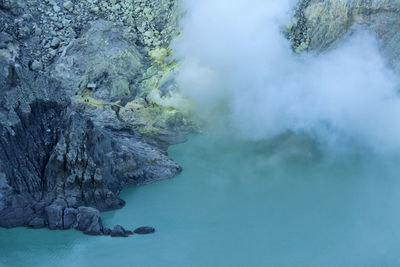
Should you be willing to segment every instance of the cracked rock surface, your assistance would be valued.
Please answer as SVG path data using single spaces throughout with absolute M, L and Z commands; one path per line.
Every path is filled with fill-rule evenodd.
M 79 105 L 74 105 L 63 95 L 64 91 L 58 81 L 48 79 L 0 57 L 0 73 L 2 82 L 0 120 L 0 226 L 5 227 L 30 226 L 34 228 L 47 227 L 51 229 L 65 229 L 74 228 L 89 234 L 102 234 L 104 229 L 98 212 L 122 207 L 125 203 L 117 196 L 125 186 L 142 184 L 173 177 L 181 168 L 166 156 L 166 152 L 145 142 L 143 138 L 132 129 L 113 128 L 112 126 L 104 127 L 95 124 Z
M 371 31 L 378 37 L 384 55 L 391 66 L 399 70 L 400 48 L 398 44 L 400 40 L 400 21 L 398 17 L 400 9 L 400 2 L 397 0 L 350 0 L 346 1 L 328 0 L 300 0 L 296 9 L 293 23 L 289 26 L 287 34 L 295 51 L 300 52 L 305 50 L 322 51 L 333 47 L 344 37 L 360 29 Z
M 167 157 L 167 146 L 184 141 L 183 135 L 194 129 L 189 119 L 189 113 L 180 105 L 186 101 L 181 98 L 174 79 L 175 62 L 168 47 L 171 40 L 178 32 L 177 21 L 179 17 L 176 0 L 152 1 L 143 0 L 105 1 L 61 1 L 56 0 L 36 1 L 0 0 L 0 227 L 22 227 L 60 229 L 75 229 L 91 235 L 128 236 L 135 233 L 117 225 L 113 230 L 103 227 L 100 212 L 124 207 L 124 201 L 117 196 L 126 186 L 137 186 L 172 177 L 182 170 L 180 166 Z

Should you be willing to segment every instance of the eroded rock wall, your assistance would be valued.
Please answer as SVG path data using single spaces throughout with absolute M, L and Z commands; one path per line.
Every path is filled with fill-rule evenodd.
M 128 186 L 145 184 L 172 177 L 181 170 L 180 166 L 167 157 L 167 146 L 184 141 L 183 135 L 193 129 L 185 104 L 174 81 L 174 70 L 177 64 L 171 54 L 169 43 L 179 31 L 177 24 L 179 18 L 178 1 L 172 0 L 76 1 L 56 0 L 30 1 L 4 0 L 0 3 L 0 221 L 0 227 L 28 226 L 33 228 L 68 229 L 73 228 L 89 234 L 111 234 L 111 230 L 102 226 L 100 211 L 120 208 L 125 204 L 118 196 L 121 190 Z
M 308 50 L 315 51 L 323 51 L 335 46 L 343 37 L 357 30 L 362 29 L 375 33 L 379 40 L 384 54 L 389 64 L 397 68 L 397 63 L 400 58 L 400 47 L 398 44 L 400 40 L 400 21 L 399 17 L 400 7 L 400 1 L 396 0 L 301 0 L 296 8 L 293 23 L 288 28 L 287 34 L 292 43 L 294 50 L 297 52 Z
M 165 151 L 148 144 L 134 129 L 105 127 L 94 123 L 92 118 L 78 105 L 73 105 L 66 96 L 61 83 L 33 73 L 0 57 L 0 73 L 5 82 L 1 92 L 0 133 L 0 227 L 30 226 L 35 228 L 48 226 L 52 229 L 63 229 L 73 227 L 89 233 L 102 233 L 101 221 L 95 210 L 91 210 L 83 207 L 91 207 L 101 211 L 123 207 L 124 202 L 117 195 L 126 186 L 143 184 L 172 177 L 181 170 L 179 166 L 166 157 Z M 78 221 L 83 216 L 93 218 L 99 225 L 95 227 L 92 223 L 86 223 L 90 229 L 86 229 Z M 65 224 L 65 215 L 70 222 Z

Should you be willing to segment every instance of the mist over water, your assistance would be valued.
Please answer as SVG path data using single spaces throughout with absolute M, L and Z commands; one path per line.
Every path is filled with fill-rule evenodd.
M 290 24 L 295 1 L 270 0 L 236 1 L 187 0 L 183 2 L 187 12 L 182 22 L 183 34 L 174 44 L 175 53 L 181 61 L 178 78 L 178 82 L 183 90 L 197 105 L 196 112 L 206 120 L 216 116 L 217 112 L 223 110 L 222 120 L 228 122 L 230 126 L 229 130 L 241 138 L 256 140 L 272 138 L 287 132 L 306 134 L 323 148 L 332 151 L 346 152 L 362 148 L 366 148 L 379 154 L 392 154 L 400 149 L 400 99 L 396 91 L 399 83 L 393 72 L 385 66 L 385 61 L 380 52 L 377 41 L 372 33 L 360 31 L 353 35 L 345 37 L 335 48 L 318 55 L 309 53 L 295 54 L 283 33 L 286 26 Z
M 0 267 L 29 267 L 146 266 L 205 266 L 230 267 L 234 266 L 321 267 L 353 266 L 357 267 L 374 266 L 384 267 L 400 266 L 400 257 L 398 251 L 400 244 L 400 215 L 399 211 L 400 193 L 399 166 L 398 161 L 347 161 L 336 164 L 310 164 L 288 156 L 294 147 L 290 142 L 276 149 L 262 141 L 252 142 L 246 140 L 234 142 L 228 138 L 220 138 L 211 133 L 202 135 L 190 136 L 188 142 L 169 148 L 169 155 L 182 165 L 184 171 L 175 178 L 144 186 L 127 189 L 120 195 L 128 204 L 122 209 L 102 214 L 103 223 L 108 227 L 120 224 L 130 229 L 143 225 L 151 225 L 157 228 L 155 235 L 135 236 L 124 239 L 119 238 L 86 236 L 76 231 L 59 231 L 19 229 L 0 229 Z
M 143 236 L 135 235 L 126 239 L 88 236 L 76 231 L 29 230 L 24 228 L 0 229 L 0 266 L 20 267 L 143 266 L 305 266 L 400 266 L 400 218 L 399 207 L 400 199 L 399 158 L 393 157 L 400 147 L 400 102 L 397 93 L 399 83 L 380 53 L 377 40 L 371 33 L 362 31 L 347 37 L 333 49 L 322 54 L 294 54 L 282 32 L 291 19 L 294 1 L 284 0 L 183 0 L 187 13 L 182 22 L 184 33 L 175 41 L 174 50 L 180 61 L 178 81 L 182 89 L 196 104 L 196 112 L 214 131 L 188 136 L 188 142 L 170 147 L 167 155 L 182 166 L 183 172 L 171 179 L 144 186 L 128 188 L 120 195 L 127 203 L 123 209 L 102 213 L 103 223 L 107 228 L 119 224 L 131 230 L 143 225 L 155 226 L 156 234 Z M 337 161 L 321 160 L 330 156 L 342 159 Z

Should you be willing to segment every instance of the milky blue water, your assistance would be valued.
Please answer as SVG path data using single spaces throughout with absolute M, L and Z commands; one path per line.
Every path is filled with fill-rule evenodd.
M 287 139 L 278 143 L 246 142 L 224 137 L 205 134 L 190 137 L 187 143 L 170 148 L 170 156 L 183 166 L 183 172 L 173 179 L 141 187 L 127 189 L 121 194 L 128 204 L 123 209 L 103 214 L 103 220 L 108 227 L 119 223 L 131 229 L 143 225 L 151 225 L 157 228 L 156 234 L 145 236 L 135 236 L 125 239 L 86 236 L 76 231 L 61 231 L 14 229 L 0 229 L 0 266 L 115 266 L 327 266 L 400 266 L 400 165 L 394 160 L 365 156 L 344 157 L 335 161 L 327 161 L 306 142 Z

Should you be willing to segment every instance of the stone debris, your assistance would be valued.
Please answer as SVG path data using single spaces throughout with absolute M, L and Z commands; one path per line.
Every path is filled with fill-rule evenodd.
M 100 212 L 123 207 L 125 203 L 118 196 L 122 189 L 128 186 L 136 186 L 170 178 L 181 171 L 181 167 L 166 156 L 168 146 L 185 140 L 181 136 L 191 130 L 191 125 L 178 107 L 167 104 L 174 101 L 163 101 L 178 95 L 173 73 L 176 63 L 170 56 L 169 42 L 178 34 L 179 9 L 177 0 L 152 1 L 148 0 L 107 0 L 103 1 L 49 0 L 34 1 L 12 0 L 0 1 L 0 101 L 3 105 L 0 114 L 0 227 L 16 227 L 47 228 L 56 230 L 75 229 L 90 235 L 128 236 L 134 233 L 119 226 L 109 229 L 102 225 Z M 143 228 L 141 232 L 151 232 L 151 228 Z
M 81 35 L 91 22 L 101 19 L 111 22 L 115 26 L 124 28 L 124 34 L 130 42 L 135 43 L 145 51 L 149 51 L 157 47 L 168 47 L 172 38 L 178 34 L 178 23 L 180 16 L 178 1 L 174 0 L 153 1 L 149 0 L 106 0 L 102 1 L 94 0 L 89 1 L 57 0 L 26 1 L 20 0 L 0 1 L 0 32 L 6 32 L 27 43 L 25 54 L 32 60 L 42 61 L 45 70 L 70 42 Z M 50 48 L 56 49 L 49 58 Z

